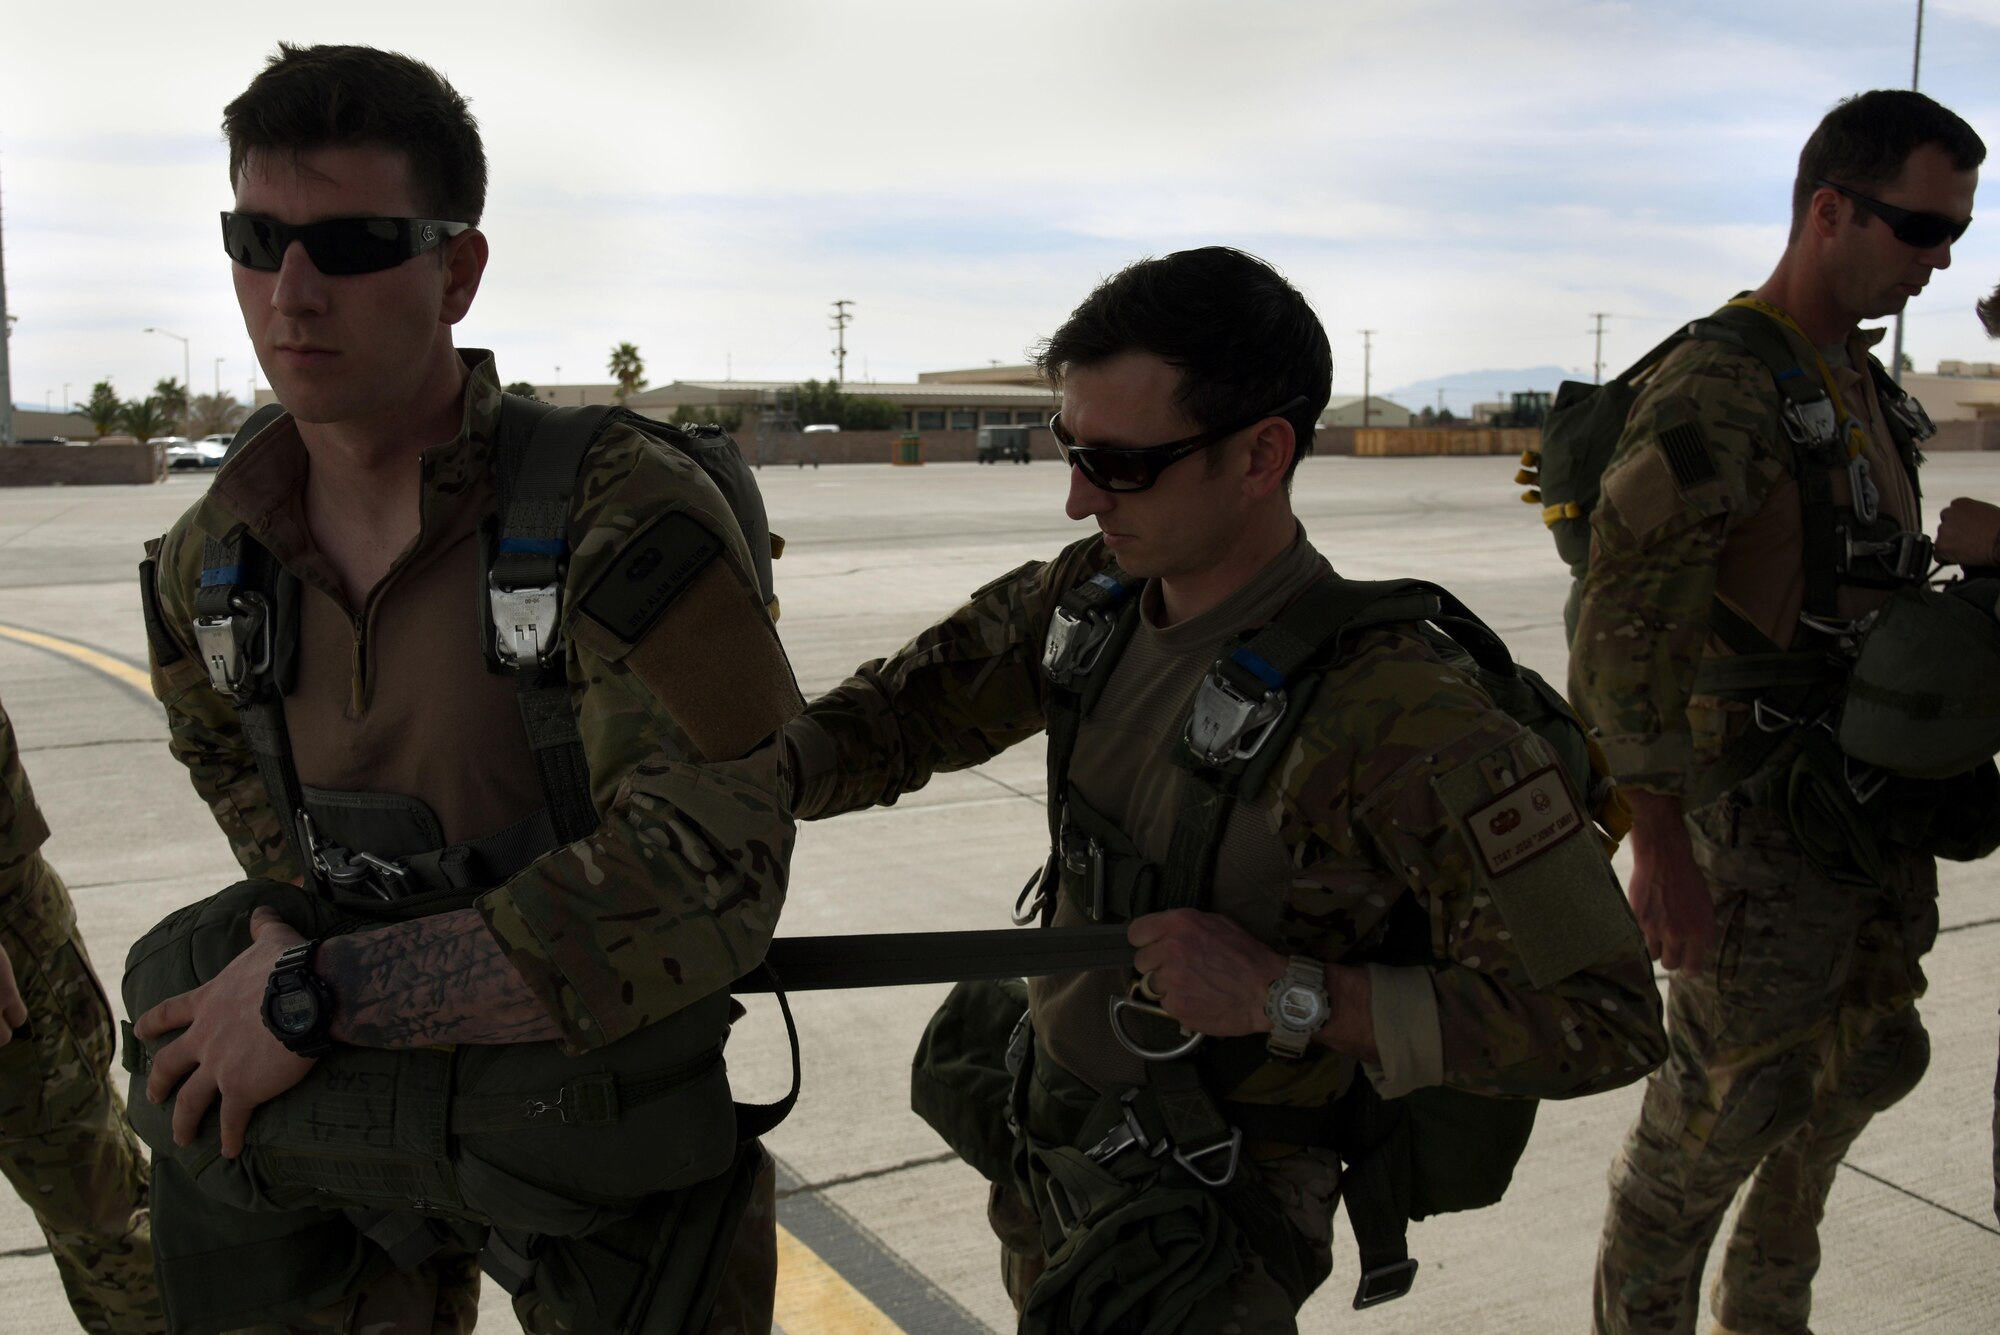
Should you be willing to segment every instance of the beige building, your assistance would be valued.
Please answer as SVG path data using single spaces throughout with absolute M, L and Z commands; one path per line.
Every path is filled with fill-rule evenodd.
M 1905 371 L 1901 382 L 1904 389 L 1921 401 L 1934 422 L 1969 420 L 2000 415 L 2000 366 L 1990 363 L 1972 363 L 1947 360 L 1938 362 L 1938 372 L 1930 374 Z
M 1322 427 L 1406 427 L 1411 426 L 1413 415 L 1410 409 L 1385 398 L 1371 395 L 1367 397 L 1364 423 L 1364 398 L 1360 396 L 1338 397 L 1331 399 L 1319 418 L 1318 425 Z
M 850 395 L 887 398 L 903 409 L 902 429 L 918 431 L 971 430 L 983 425 L 1044 424 L 1059 404 L 1048 386 L 932 380 L 920 377 L 918 382 L 847 382 L 840 387 Z M 796 386 L 797 381 L 704 380 L 675 382 L 632 395 L 627 402 L 634 410 L 656 417 L 673 417 L 677 407 L 699 405 L 740 406 L 744 409 L 746 430 L 766 413 L 782 414 L 782 395 Z

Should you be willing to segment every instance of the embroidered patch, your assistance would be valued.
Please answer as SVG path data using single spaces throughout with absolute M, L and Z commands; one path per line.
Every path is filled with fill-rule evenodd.
M 1558 768 L 1552 764 L 1532 774 L 1468 816 L 1465 823 L 1490 877 L 1504 877 L 1558 846 L 1584 829 L 1584 821 Z
M 1714 480 L 1718 476 L 1703 431 L 1694 423 L 1682 423 L 1659 432 L 1657 438 L 1677 483 L 1684 489 Z
M 582 609 L 624 642 L 636 645 L 664 612 L 723 549 L 722 540 L 693 516 L 679 510 L 661 517 L 626 544 L 614 563 L 593 585 L 582 600 Z

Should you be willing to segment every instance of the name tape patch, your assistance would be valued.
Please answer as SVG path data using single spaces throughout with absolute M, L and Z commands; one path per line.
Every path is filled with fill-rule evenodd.
M 1498 879 L 1548 852 L 1585 828 L 1583 819 L 1558 768 L 1552 764 L 1534 773 L 1467 817 L 1468 830 L 1489 875 Z
M 668 607 L 723 549 L 722 540 L 686 512 L 672 512 L 655 521 L 625 546 L 610 569 L 601 576 L 584 597 L 581 608 L 620 639 L 636 645 Z

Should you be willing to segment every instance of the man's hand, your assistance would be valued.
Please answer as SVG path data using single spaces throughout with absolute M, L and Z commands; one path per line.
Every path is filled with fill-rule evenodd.
M 1940 561 L 1963 566 L 1989 566 L 2000 564 L 2000 507 L 1970 498 L 1961 497 L 1953 500 L 1941 513 L 1934 551 Z
M 218 1097 L 222 1154 L 233 1159 L 241 1153 L 249 1120 L 256 1107 L 294 1087 L 316 1064 L 287 1050 L 262 1022 L 262 1006 L 267 981 L 280 953 L 306 939 L 269 907 L 255 909 L 250 924 L 252 944 L 211 980 L 190 992 L 166 1000 L 139 1017 L 133 1032 L 144 1041 L 185 1027 L 186 1031 L 156 1053 L 145 1092 L 153 1103 L 163 1103 L 180 1087 L 173 1119 L 174 1142 L 182 1147 L 191 1144 L 209 1107 Z
M 1260 942 L 1230 918 L 1189 908 L 1143 915 L 1128 924 L 1128 941 L 1137 948 L 1135 966 L 1142 975 L 1142 990 L 1158 998 L 1160 1006 L 1189 1032 L 1224 1037 L 1271 1031 L 1271 1024 L 1263 1008 L 1271 984 L 1286 971 L 1287 957 Z
M 1714 935 L 1714 912 L 1707 885 L 1695 859 L 1678 798 L 1633 789 L 1625 792 L 1635 817 L 1631 836 L 1634 864 L 1628 896 L 1652 957 L 1669 970 L 1693 974 L 1699 970 Z
M 0 1045 L 4 1045 L 13 1038 L 14 1031 L 24 1027 L 28 1018 L 26 1008 L 19 991 L 10 960 L 3 945 L 0 945 Z

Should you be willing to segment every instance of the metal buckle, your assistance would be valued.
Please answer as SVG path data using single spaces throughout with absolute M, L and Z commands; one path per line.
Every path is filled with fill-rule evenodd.
M 192 628 L 213 689 L 234 703 L 240 703 L 251 694 L 250 680 L 270 670 L 272 659 L 271 619 L 262 596 L 252 593 L 232 595 L 229 603 L 231 614 L 195 617 Z
M 1804 404 L 1788 399 L 1781 411 L 1781 419 L 1788 436 L 1796 443 L 1807 445 L 1825 445 L 1837 440 L 1839 433 L 1839 421 L 1831 399 L 1823 395 Z
M 1229 1140 L 1187 1154 L 1175 1146 L 1172 1156 L 1176 1162 L 1201 1184 L 1212 1189 L 1223 1189 L 1233 1181 L 1239 1166 L 1243 1134 L 1239 1128 L 1232 1128 Z M 1209 1177 L 1196 1167 L 1196 1162 L 1224 1152 L 1228 1155 L 1224 1171 L 1217 1177 Z
M 489 599 L 495 634 L 495 652 L 503 664 L 511 669 L 533 672 L 554 652 L 559 638 L 560 614 L 560 588 L 558 584 L 510 589 L 491 583 L 489 577 Z
M 1251 700 L 1214 668 L 1202 679 L 1184 734 L 1184 742 L 1197 759 L 1214 768 L 1253 758 L 1283 717 L 1289 699 L 1283 689 L 1270 689 L 1261 699 Z
M 1045 675 L 1057 686 L 1068 688 L 1077 679 L 1091 672 L 1107 646 L 1115 626 L 1115 617 L 1110 611 L 1092 611 L 1079 616 L 1058 605 L 1052 618 L 1044 648 L 1042 666 Z
M 1798 726 L 1802 720 L 1795 717 L 1787 715 L 1760 697 L 1754 701 L 1752 706 L 1753 722 L 1760 730 L 1769 733 L 1782 732 Z
M 1353 1303 L 1354 1310 L 1359 1310 L 1405 1296 L 1412 1289 L 1419 1262 L 1412 1258 L 1402 1260 L 1365 1270 L 1361 1274 Z
M 567 1125 L 572 1121 L 566 1098 L 569 1087 L 565 1086 L 559 1089 L 553 1102 L 532 1096 L 524 1097 L 522 1110 L 524 1119 L 534 1119 L 555 1110 L 561 1123 Z
M 407 867 L 403 864 L 365 852 L 355 853 L 341 846 L 323 842 L 309 813 L 302 809 L 295 813 L 304 850 L 311 867 L 332 887 L 345 891 L 367 889 L 383 899 L 392 901 L 409 893 L 411 889 Z
M 1889 778 L 1888 771 L 1872 766 L 1862 765 L 1858 775 L 1854 759 L 1843 754 L 1843 777 L 1850 791 L 1859 805 L 1866 806 L 1881 790 Z
M 1147 1137 L 1138 1119 L 1133 1106 L 1138 1091 L 1132 1089 L 1122 1096 L 1122 1121 L 1110 1129 L 1097 1145 L 1084 1152 L 1087 1158 L 1100 1165 L 1107 1163 L 1128 1149 L 1136 1147 L 1156 1157 L 1166 1152 L 1168 1146 L 1164 1140 L 1155 1141 Z
M 1881 558 L 1890 575 L 1899 580 L 1913 581 L 1923 578 L 1929 573 L 1933 552 L 1933 543 L 1928 535 L 1918 531 L 1900 530 L 1893 537 L 1877 540 L 1859 538 L 1844 528 L 1840 532 L 1844 542 L 1845 562 L 1842 573 L 1851 573 L 1860 559 Z
M 1865 455 L 1857 455 L 1849 461 L 1848 472 L 1851 505 L 1856 516 L 1864 524 L 1873 522 L 1878 517 L 1880 494 L 1871 477 L 1871 468 Z
M 1936 434 L 1936 426 L 1919 400 L 1906 392 L 1900 392 L 1885 404 L 1891 415 L 1897 417 L 1919 442 Z
M 1065 1242 L 1075 1230 L 1084 1212 L 1078 1209 L 1075 1201 L 1057 1178 L 1052 1175 L 1045 1180 L 1045 1194 L 1050 1202 L 1053 1218 Z
M 1180 1044 L 1168 1049 L 1148 1049 L 1137 1043 L 1127 1034 L 1122 1025 L 1123 1011 L 1130 1009 L 1173 1022 L 1173 1017 L 1162 1008 L 1128 995 L 1109 999 L 1109 1023 L 1115 1038 L 1129 1052 L 1143 1060 L 1150 1061 L 1174 1060 L 1192 1053 L 1205 1041 L 1205 1035 L 1180 1029 L 1187 1039 Z

